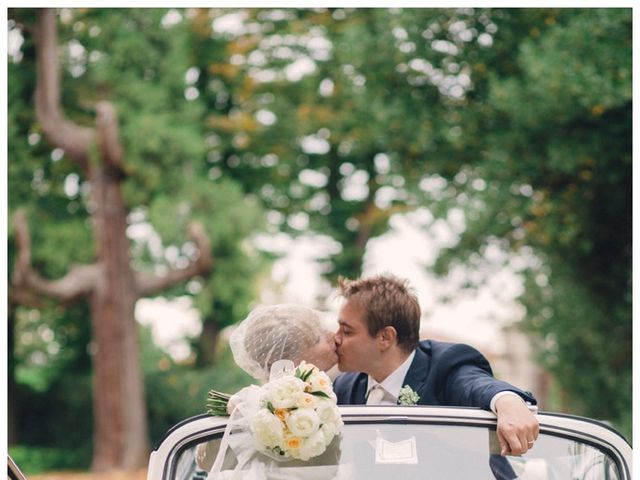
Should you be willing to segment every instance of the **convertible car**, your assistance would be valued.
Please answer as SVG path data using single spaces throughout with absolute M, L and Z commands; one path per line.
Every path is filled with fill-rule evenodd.
M 539 413 L 540 435 L 533 448 L 524 455 L 502 457 L 496 434 L 496 417 L 492 413 L 474 408 L 370 406 L 344 406 L 340 408 L 345 425 L 323 454 L 308 461 L 273 462 L 264 456 L 264 468 L 255 468 L 255 461 L 250 471 L 236 458 L 233 447 L 224 449 L 220 472 L 215 475 L 215 479 L 364 479 L 368 480 L 451 479 L 491 479 L 556 480 L 567 479 L 593 480 L 597 479 L 628 480 L 632 478 L 631 447 L 621 435 L 605 424 L 590 419 L 561 414 Z M 205 480 L 219 451 L 228 418 L 201 415 L 185 420 L 171 429 L 150 456 L 147 480 Z

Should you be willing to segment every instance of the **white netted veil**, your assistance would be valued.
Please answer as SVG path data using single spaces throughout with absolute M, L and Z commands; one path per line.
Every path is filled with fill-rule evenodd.
M 248 315 L 231 334 L 229 342 L 235 361 L 240 367 L 257 380 L 264 382 L 268 380 L 272 364 L 278 360 L 284 359 L 291 360 L 297 363 L 301 354 L 308 348 L 316 344 L 324 333 L 324 330 L 319 312 L 310 308 L 293 304 L 280 304 L 268 306 L 261 306 L 254 309 Z

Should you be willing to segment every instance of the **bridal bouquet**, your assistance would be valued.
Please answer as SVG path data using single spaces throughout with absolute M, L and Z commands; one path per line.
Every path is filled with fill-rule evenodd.
M 313 365 L 302 362 L 295 370 L 287 372 L 263 386 L 258 412 L 250 419 L 249 426 L 257 450 L 277 459 L 293 459 L 307 460 L 323 453 L 343 424 L 336 402 L 336 397 L 332 389 L 329 377 Z

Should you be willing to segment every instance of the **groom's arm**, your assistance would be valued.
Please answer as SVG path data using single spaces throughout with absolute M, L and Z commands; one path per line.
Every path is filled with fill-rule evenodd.
M 445 404 L 480 407 L 495 412 L 498 419 L 497 432 L 502 448 L 501 454 L 521 455 L 527 451 L 538 436 L 539 428 L 538 420 L 525 403 L 533 405 L 537 403 L 532 395 L 506 382 L 494 378 L 489 363 L 482 354 L 468 345 L 459 344 L 450 346 L 442 356 L 439 363 L 438 373 L 444 386 L 442 395 Z
M 511 392 L 519 397 L 525 402 L 535 405 L 537 401 L 530 392 L 526 392 L 506 382 L 496 379 L 486 358 L 478 351 L 469 345 L 461 344 L 451 344 L 434 359 L 436 370 L 436 383 L 442 404 L 477 407 L 495 412 L 492 401 L 496 395 L 502 392 Z

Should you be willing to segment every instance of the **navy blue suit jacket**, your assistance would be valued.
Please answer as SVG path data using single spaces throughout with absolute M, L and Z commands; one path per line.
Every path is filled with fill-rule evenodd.
M 490 411 L 490 401 L 495 394 L 502 391 L 512 391 L 525 400 L 535 405 L 537 402 L 530 392 L 525 392 L 507 383 L 494 378 L 489 363 L 481 353 L 467 345 L 428 340 L 421 341 L 402 385 L 408 385 L 421 396 L 418 405 L 438 405 L 479 407 Z M 334 388 L 339 404 L 345 405 L 366 404 L 365 399 L 368 375 L 364 373 L 350 372 L 338 376 L 334 382 Z

